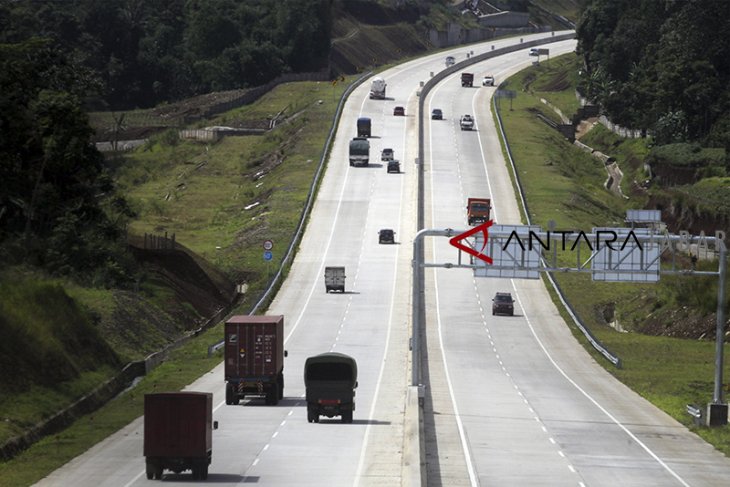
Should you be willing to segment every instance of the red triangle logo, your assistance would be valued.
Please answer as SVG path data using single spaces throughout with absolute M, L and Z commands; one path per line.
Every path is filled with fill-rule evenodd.
M 451 238 L 449 241 L 451 245 L 471 255 L 484 261 L 489 264 L 493 264 L 492 258 L 482 253 L 482 252 L 486 247 L 488 240 L 488 228 L 493 225 L 493 221 L 490 220 L 473 228 L 461 234 Z M 478 251 L 467 245 L 461 243 L 461 241 L 479 232 L 483 232 L 484 238 L 484 246 Z

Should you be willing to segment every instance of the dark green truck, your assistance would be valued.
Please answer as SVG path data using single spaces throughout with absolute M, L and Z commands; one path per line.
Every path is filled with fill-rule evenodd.
M 330 418 L 340 416 L 343 423 L 352 423 L 355 406 L 355 388 L 357 388 L 357 365 L 355 359 L 345 354 L 334 352 L 329 352 L 307 358 L 305 363 L 304 378 L 306 389 L 307 410 L 309 422 L 319 422 L 320 415 Z

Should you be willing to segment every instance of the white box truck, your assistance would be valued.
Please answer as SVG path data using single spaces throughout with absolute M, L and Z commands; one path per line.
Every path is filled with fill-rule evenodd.
M 326 292 L 334 291 L 345 292 L 345 267 L 340 267 L 330 266 L 325 268 L 325 280 Z
M 376 77 L 371 81 L 371 86 L 369 98 L 372 99 L 385 99 L 386 95 L 386 84 L 384 79 L 380 77 Z

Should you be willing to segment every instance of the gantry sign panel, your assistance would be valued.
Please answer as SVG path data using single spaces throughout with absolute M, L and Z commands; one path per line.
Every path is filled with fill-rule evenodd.
M 479 233 L 475 234 L 474 249 L 492 258 L 494 264 L 487 264 L 484 260 L 474 259 L 475 268 L 474 277 L 493 277 L 510 278 L 539 279 L 540 263 L 541 256 L 539 247 L 531 249 L 523 242 L 528 242 L 530 231 L 540 233 L 542 228 L 535 226 L 512 225 L 492 225 L 487 236 L 487 246 L 484 245 L 485 233 Z
M 646 229 L 612 228 L 593 228 L 593 234 L 598 235 L 604 232 L 608 234 L 617 236 L 616 241 L 600 243 L 593 251 L 594 255 L 591 262 L 592 276 L 593 281 L 630 282 L 658 282 L 660 274 L 660 247 L 658 243 L 645 240 L 639 241 L 639 237 L 648 237 L 651 233 Z M 636 240 L 631 238 L 632 234 L 637 236 Z
M 649 229 L 615 228 L 593 228 L 591 233 L 576 231 L 544 231 L 538 226 L 512 225 L 494 225 L 489 222 L 462 234 L 471 238 L 467 252 L 471 254 L 475 277 L 491 277 L 539 279 L 539 272 L 551 271 L 590 272 L 596 281 L 655 282 L 659 281 L 661 244 L 653 238 Z M 571 266 L 559 265 L 556 259 L 556 252 L 575 254 L 575 264 Z

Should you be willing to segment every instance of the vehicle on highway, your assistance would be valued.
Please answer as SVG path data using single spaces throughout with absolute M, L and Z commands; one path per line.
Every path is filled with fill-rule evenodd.
M 378 231 L 379 239 L 379 244 L 395 244 L 395 232 L 391 229 L 382 229 Z
M 537 48 L 531 48 L 529 52 L 529 56 L 539 56 L 539 49 Z
M 370 143 L 365 137 L 357 137 L 352 139 L 349 145 L 349 162 L 350 166 L 368 166 L 369 162 L 369 157 Z
M 394 106 L 393 115 L 396 116 L 405 116 L 405 108 L 402 106 L 396 106 L 395 108 Z
M 342 423 L 352 423 L 355 406 L 355 390 L 358 386 L 357 379 L 357 364 L 353 357 L 338 352 L 328 352 L 307 358 L 304 367 L 304 381 L 306 389 L 307 412 L 308 422 L 318 423 L 321 415 L 330 418 L 340 415 Z
M 461 86 L 464 87 L 472 87 L 473 85 L 474 78 L 474 74 L 472 73 L 465 72 L 461 74 Z
M 325 281 L 326 293 L 333 291 L 345 292 L 345 267 L 337 266 L 329 266 L 325 268 L 325 272 L 324 277 Z
M 461 130 L 473 130 L 474 126 L 474 121 L 471 115 L 467 114 L 464 114 L 460 119 L 460 126 Z
M 490 219 L 491 199 L 487 198 L 468 198 L 466 210 L 467 210 L 468 225 L 473 225 L 483 223 Z
M 208 468 L 212 460 L 212 430 L 217 428 L 217 423 L 212 420 L 212 393 L 186 391 L 182 392 L 148 393 L 144 395 L 144 428 L 143 453 L 145 457 L 147 479 L 161 479 L 165 469 L 178 473 L 191 469 L 194 480 L 205 480 L 208 475 Z
M 398 160 L 392 159 L 387 162 L 387 173 L 400 173 L 400 163 Z
M 455 58 L 452 56 L 447 56 L 445 60 L 445 63 L 446 67 L 449 67 L 455 64 Z
M 495 80 L 493 76 L 489 75 L 483 77 L 482 84 L 484 86 L 494 86 L 495 84 Z
M 441 109 L 437 108 L 435 108 L 434 110 L 433 108 L 431 115 L 431 119 L 436 120 L 442 120 L 443 118 L 443 113 Z
M 514 315 L 514 301 L 510 292 L 497 292 L 493 299 L 492 310 L 492 315 L 501 314 L 506 314 L 512 316 Z
M 371 99 L 386 99 L 386 88 L 387 86 L 384 79 L 380 77 L 375 77 L 371 83 L 371 87 L 369 97 Z
M 357 137 L 371 137 L 371 119 L 367 117 L 361 117 L 357 119 Z
M 251 315 L 234 315 L 227 320 L 224 326 L 224 376 L 226 384 L 226 405 L 237 405 L 246 396 L 264 397 L 266 405 L 276 405 L 283 398 L 284 382 L 283 368 L 286 355 L 284 348 L 284 315 L 261 316 Z
M 389 161 L 394 159 L 394 150 L 391 148 L 383 148 L 381 152 L 381 161 Z

